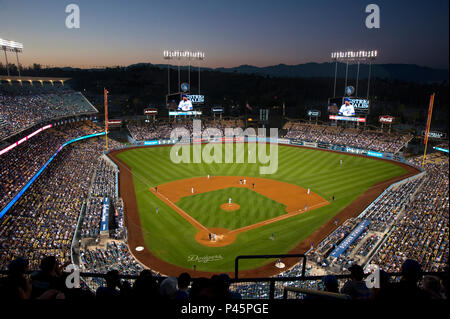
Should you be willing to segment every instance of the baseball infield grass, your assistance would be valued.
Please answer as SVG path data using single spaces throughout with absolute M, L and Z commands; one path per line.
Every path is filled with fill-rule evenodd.
M 207 228 L 225 228 L 231 230 L 239 228 L 276 217 L 284 214 L 286 206 L 258 193 L 246 188 L 241 188 L 234 187 L 185 197 L 175 204 L 181 208 Z M 221 209 L 221 205 L 228 202 L 228 198 L 231 198 L 233 203 L 239 204 L 240 208 L 235 211 L 225 211 Z
M 144 240 L 147 248 L 156 256 L 172 264 L 191 269 L 195 263 L 198 271 L 229 272 L 234 271 L 234 260 L 237 255 L 262 254 L 279 254 L 288 252 L 323 224 L 332 218 L 374 184 L 406 173 L 405 169 L 392 163 L 373 159 L 311 149 L 280 146 L 278 148 L 278 171 L 274 174 L 262 176 L 259 172 L 260 164 L 247 162 L 230 164 L 204 163 L 175 164 L 170 159 L 170 147 L 136 148 L 121 153 L 116 156 L 131 168 Z M 282 181 L 310 189 L 330 202 L 327 206 L 312 210 L 296 216 L 238 234 L 235 241 L 231 245 L 220 247 L 209 247 L 202 245 L 195 240 L 196 228 L 149 191 L 150 187 L 178 180 L 195 177 L 208 176 L 239 176 L 260 177 Z M 220 190 L 181 198 L 176 204 L 207 228 L 213 227 L 233 229 L 248 225 L 284 214 L 285 206 L 252 190 L 239 188 L 228 188 Z M 242 207 L 238 210 L 229 213 L 221 210 L 220 205 L 227 202 L 229 197 Z M 269 262 L 263 260 L 240 261 L 240 269 L 251 269 Z M 216 256 L 215 260 L 204 263 L 197 261 L 206 256 Z M 273 233 L 275 240 L 270 240 Z

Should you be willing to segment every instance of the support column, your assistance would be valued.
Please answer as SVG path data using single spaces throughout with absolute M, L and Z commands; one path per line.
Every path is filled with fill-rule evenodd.
M 336 85 L 337 69 L 338 63 L 336 59 L 335 68 L 334 81 L 334 85 L 333 98 L 337 97 L 336 96 Z
M 369 61 L 369 72 L 368 77 L 367 92 L 367 100 L 369 97 L 370 84 L 371 70 L 371 61 Z
M 346 72 L 345 77 L 344 92 L 344 97 L 345 95 L 345 89 L 347 86 L 348 71 L 348 67 L 349 63 L 347 60 L 346 65 Z
M 198 93 L 200 96 L 200 65 L 201 61 L 199 59 L 198 72 Z
M 9 68 L 8 63 L 7 55 L 6 52 L 6 48 L 2 49 L 4 50 L 4 52 L 6 63 L 7 75 L 10 76 Z
M 168 95 L 170 95 L 170 66 L 168 63 L 167 67 L 168 65 Z
M 359 74 L 360 66 L 360 62 L 358 59 L 357 68 L 357 76 L 356 81 L 355 96 L 358 97 L 358 88 Z

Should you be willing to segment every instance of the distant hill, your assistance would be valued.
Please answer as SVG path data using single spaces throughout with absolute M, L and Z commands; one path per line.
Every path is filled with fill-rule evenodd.
M 246 73 L 277 77 L 317 78 L 320 77 L 334 77 L 335 63 L 305 63 L 307 64 L 289 65 L 282 64 L 264 67 L 257 67 L 249 65 L 243 65 L 231 68 L 217 68 L 216 71 Z M 449 69 L 437 69 L 410 64 L 372 64 L 371 76 L 386 79 L 417 82 L 441 82 L 449 79 Z M 368 77 L 368 72 L 369 68 L 367 64 L 361 64 L 359 77 L 362 79 Z M 356 78 L 357 74 L 357 65 L 353 64 L 349 65 L 348 78 Z M 338 63 L 338 77 L 345 77 L 345 69 L 346 65 L 343 63 Z
M 203 69 L 232 73 L 253 74 L 263 76 L 290 78 L 327 78 L 334 77 L 335 63 L 309 63 L 294 65 L 281 64 L 264 67 L 260 67 L 249 65 L 243 65 L 235 67 L 227 68 L 222 67 L 213 69 L 209 68 L 201 68 Z M 433 82 L 441 82 L 449 79 L 449 69 L 438 69 L 420 66 L 413 64 L 372 64 L 371 77 L 377 77 L 381 79 L 428 83 Z M 357 64 L 350 64 L 348 72 L 348 79 L 355 79 L 357 75 Z M 361 64 L 359 78 L 363 79 L 368 77 L 369 68 L 367 64 Z M 346 65 L 343 63 L 338 63 L 338 78 L 344 78 Z M 159 64 L 158 67 L 165 68 L 168 66 Z M 183 70 L 188 67 L 182 67 Z

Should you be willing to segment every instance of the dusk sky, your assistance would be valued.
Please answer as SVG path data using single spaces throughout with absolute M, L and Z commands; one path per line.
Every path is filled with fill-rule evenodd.
M 408 63 L 448 69 L 449 63 L 449 0 L 410 1 L 348 0 L 282 1 L 248 1 L 240 0 L 214 1 L 197 1 L 153 0 L 149 1 L 89 0 L 44 0 L 40 1 L 0 0 L 0 38 L 22 42 L 25 50 L 20 56 L 21 63 L 27 65 L 38 63 L 45 65 L 85 67 L 125 65 L 142 62 L 166 63 L 162 56 L 163 49 L 203 50 L 206 54 L 205 67 L 230 67 L 245 64 L 260 66 L 330 61 L 330 51 L 350 49 L 379 49 L 379 57 L 376 63 Z M 376 3 L 380 8 L 380 29 L 369 29 L 365 27 L 366 5 Z M 80 29 L 68 29 L 65 25 L 66 16 L 65 7 L 72 2 L 80 7 Z M 15 62 L 15 56 L 9 52 L 10 62 Z M 0 62 L 5 64 L 4 55 L 0 53 Z

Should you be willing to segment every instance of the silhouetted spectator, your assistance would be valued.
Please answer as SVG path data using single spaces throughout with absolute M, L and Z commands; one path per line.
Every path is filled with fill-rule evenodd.
M 120 291 L 119 289 L 120 285 L 120 281 L 119 274 L 117 270 L 112 270 L 107 273 L 105 278 L 106 284 L 106 286 L 99 287 L 96 292 L 96 297 L 99 299 L 105 299 L 118 298 L 120 295 Z
M 24 276 L 28 268 L 28 260 L 21 258 L 17 258 L 8 265 L 8 274 L 5 278 L 0 278 L 0 298 L 2 301 L 15 300 L 21 300 L 30 299 L 32 291 L 32 287 L 31 283 L 29 279 Z
M 142 299 L 154 299 L 159 296 L 158 291 L 158 286 L 156 280 L 152 274 L 151 271 L 146 269 L 141 272 L 136 280 L 134 284 L 132 293 L 134 297 Z
M 421 279 L 422 275 L 421 265 L 415 260 L 407 259 L 402 266 L 402 277 L 399 283 L 395 283 L 387 286 L 387 287 L 380 290 L 376 297 L 377 300 L 401 300 L 408 301 L 421 300 L 425 300 L 429 299 L 429 295 L 422 290 L 422 289 L 418 287 L 418 283 Z
M 338 283 L 337 278 L 333 275 L 327 275 L 322 278 L 322 281 L 324 285 L 324 291 L 329 292 L 335 293 L 339 293 Z
M 211 286 L 210 279 L 209 279 L 202 277 L 201 278 L 195 279 L 192 284 L 190 292 L 190 296 L 191 300 L 198 301 L 213 300 L 214 298 L 213 292 Z
M 64 277 L 63 279 L 61 268 L 59 266 L 55 256 L 47 256 L 42 259 L 40 266 L 41 270 L 31 275 L 33 290 L 33 298 L 40 296 L 49 290 L 56 290 L 63 293 L 65 289 Z
M 228 292 L 229 298 L 234 299 L 242 299 L 242 297 L 240 293 L 232 291 L 229 289 L 231 282 L 231 281 L 230 277 L 226 274 L 222 274 L 218 276 L 221 277 L 224 281 L 226 288 Z
M 188 289 L 190 284 L 191 278 L 191 277 L 188 273 L 184 272 L 178 277 L 178 289 L 176 293 L 175 298 L 179 300 L 185 300 L 189 299 L 189 293 Z
M 170 276 L 163 280 L 160 286 L 160 293 L 163 298 L 171 300 L 175 299 L 176 291 L 177 293 L 177 278 L 173 276 Z
M 434 276 L 424 276 L 423 281 L 423 287 L 424 291 L 428 294 L 430 299 L 442 299 L 441 290 L 441 284 L 439 278 L 438 278 Z
M 364 272 L 361 266 L 355 264 L 348 268 L 351 273 L 351 279 L 345 283 L 342 289 L 341 288 L 341 293 L 346 294 L 352 297 L 352 299 L 369 299 L 371 294 L 371 293 L 364 280 Z

